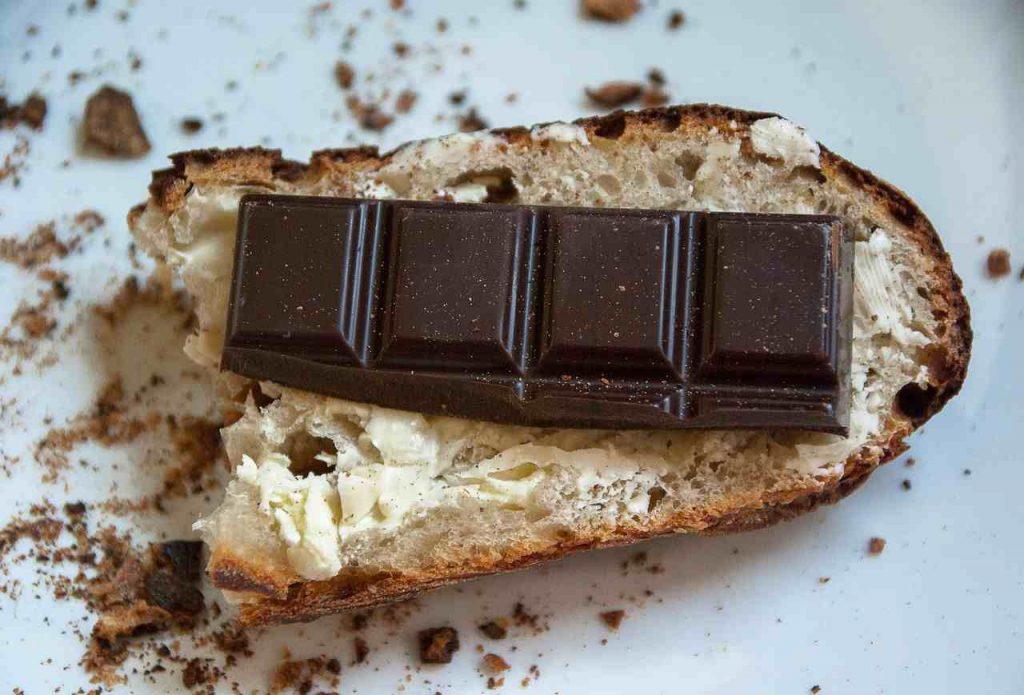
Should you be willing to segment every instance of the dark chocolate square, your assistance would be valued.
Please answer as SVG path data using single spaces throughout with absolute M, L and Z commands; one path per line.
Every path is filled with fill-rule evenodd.
M 822 379 L 835 378 L 836 361 L 834 333 L 837 309 L 836 263 L 842 226 L 828 219 L 788 216 L 761 216 L 717 215 L 708 218 L 703 348 L 700 371 L 702 375 L 762 377 L 796 374 Z
M 617 211 L 613 213 L 548 211 L 547 263 L 539 343 L 538 373 L 553 375 L 602 374 L 629 373 L 651 379 L 677 381 L 681 379 L 677 358 L 677 298 L 680 281 L 679 261 L 682 230 L 679 213 Z
M 285 204 L 264 196 L 245 197 L 240 206 L 238 254 L 236 258 L 232 290 L 231 312 L 226 341 L 232 346 L 257 345 L 264 343 L 287 344 L 297 351 L 332 356 L 341 363 L 358 362 L 357 353 L 345 331 L 345 294 L 362 207 L 360 203 L 338 204 L 312 199 L 298 199 Z
M 521 373 L 525 302 L 529 261 L 528 245 L 532 216 L 525 210 L 468 206 L 457 209 L 410 205 L 396 211 L 391 242 L 393 264 L 388 276 L 387 311 L 378 366 L 414 369 L 427 364 L 435 371 L 479 370 L 506 373 Z

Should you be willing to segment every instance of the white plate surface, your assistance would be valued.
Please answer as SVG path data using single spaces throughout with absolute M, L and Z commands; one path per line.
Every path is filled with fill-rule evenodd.
M 76 451 L 97 469 L 74 469 L 56 486 L 42 485 L 31 448 L 48 427 L 88 407 L 111 372 L 122 371 L 129 385 L 155 372 L 172 377 L 186 367 L 173 332 L 144 317 L 124 329 L 117 350 L 106 350 L 87 306 L 109 298 L 129 270 L 125 212 L 144 197 L 150 170 L 164 166 L 169 152 L 193 147 L 265 144 L 302 159 L 313 149 L 363 142 L 391 145 L 452 130 L 446 95 L 460 87 L 494 126 L 547 121 L 588 113 L 580 88 L 612 79 L 641 79 L 652 65 L 664 70 L 676 102 L 716 102 L 786 114 L 827 145 L 908 191 L 940 230 L 971 300 L 976 341 L 969 379 L 962 394 L 913 439 L 913 469 L 898 461 L 877 472 L 862 490 L 841 504 L 771 529 L 734 537 L 663 539 L 645 547 L 665 573 L 620 572 L 630 549 L 587 554 L 529 572 L 483 580 L 426 596 L 405 626 L 389 637 L 383 625 L 370 631 L 371 663 L 343 671 L 341 692 L 480 692 L 486 687 L 477 667 L 475 619 L 508 611 L 517 599 L 549 617 L 550 630 L 539 636 L 518 635 L 496 648 L 512 665 L 504 692 L 805 693 L 817 683 L 824 693 L 1024 693 L 1024 464 L 1021 408 L 1024 283 L 1017 279 L 1024 254 L 1024 4 L 1010 0 L 971 2 L 950 0 L 717 2 L 686 0 L 687 25 L 673 34 L 664 27 L 672 3 L 655 0 L 627 26 L 581 21 L 572 0 L 532 1 L 521 11 L 509 1 L 440 3 L 412 0 L 401 14 L 376 1 L 371 19 L 360 19 L 361 4 L 339 1 L 310 28 L 308 4 L 250 0 L 212 3 L 101 0 L 98 10 L 69 13 L 66 2 L 0 1 L 0 90 L 16 100 L 37 88 L 50 100 L 45 132 L 27 134 L 33 149 L 19 187 L 0 182 L 0 236 L 25 235 L 39 222 L 93 207 L 108 217 L 107 227 L 59 266 L 71 272 L 74 292 L 60 324 L 79 323 L 71 339 L 54 344 L 58 363 L 13 374 L 11 363 L 0 366 L 0 437 L 5 473 L 0 484 L 0 514 L 7 517 L 44 495 L 55 501 L 104 499 L 114 480 L 127 498 L 154 489 L 161 470 L 139 466 L 144 445 Z M 88 681 L 76 664 L 82 647 L 67 625 L 90 626 L 82 606 L 27 589 L 16 602 L 0 597 L 0 689 L 71 692 Z M 75 153 L 75 135 L 86 96 L 103 81 L 131 90 L 153 144 L 151 155 L 133 162 L 94 161 Z M 347 59 L 363 74 L 374 68 L 391 88 L 414 87 L 421 95 L 415 111 L 378 136 L 355 131 L 331 74 L 349 23 L 360 25 Z M 328 618 L 311 625 L 266 629 L 256 642 L 257 656 L 231 672 L 244 691 L 262 688 L 284 645 L 297 657 L 350 652 L 342 618 Z M 413 630 L 448 620 L 462 630 L 464 647 L 450 667 L 411 671 Z M 187 536 L 190 516 L 213 504 L 200 499 L 173 504 L 169 516 L 117 519 L 146 535 Z M 0 263 L 0 316 L 7 317 L 40 286 L 30 273 Z M 1011 250 L 1015 274 L 996 282 L 984 277 L 984 256 L 995 246 Z M 131 680 L 124 692 L 172 692 L 182 683 L 176 673 L 153 681 Z M 620 607 L 629 613 L 619 632 L 609 635 L 596 616 L 600 610 Z M 190 138 L 177 124 L 189 114 L 203 117 L 208 127 Z M 866 558 L 866 540 L 877 535 L 889 540 L 883 556 Z M 165 411 L 196 384 L 161 390 Z M 413 46 L 412 58 L 397 60 L 390 47 L 398 39 Z M 20 132 L 2 131 L 0 156 L 11 151 Z M 74 69 L 100 72 L 72 87 L 66 77 Z M 541 676 L 523 692 L 518 681 L 537 663 Z M 128 66 L 132 50 L 144 60 L 138 72 Z M 434 29 L 439 16 L 451 24 L 443 36 Z M 655 597 L 634 602 L 648 588 Z

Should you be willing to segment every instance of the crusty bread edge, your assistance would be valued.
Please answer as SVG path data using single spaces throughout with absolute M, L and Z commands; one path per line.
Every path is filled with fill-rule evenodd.
M 938 381 L 926 390 L 910 390 L 884 428 L 883 440 L 865 445 L 847 459 L 843 476 L 825 485 L 760 499 L 729 513 L 708 509 L 699 514 L 676 514 L 646 526 L 620 526 L 594 537 L 567 537 L 557 543 L 515 548 L 496 561 L 491 555 L 460 561 L 458 565 L 427 568 L 418 573 L 347 575 L 324 581 L 300 582 L 265 572 L 249 558 L 234 556 L 229 548 L 214 548 L 207 570 L 213 582 L 239 602 L 241 620 L 249 625 L 308 620 L 324 614 L 400 600 L 421 592 L 474 577 L 517 570 L 583 550 L 627 544 L 662 535 L 684 532 L 715 534 L 756 529 L 804 514 L 820 505 L 834 503 L 860 486 L 876 467 L 905 451 L 904 438 L 942 408 L 960 389 L 965 379 L 972 338 L 969 309 L 962 291 L 962 284 L 932 224 L 905 193 L 821 146 L 820 163 L 823 176 L 867 193 L 877 204 L 880 212 L 901 225 L 923 254 L 934 262 L 930 280 L 932 310 L 943 328 L 931 368 Z M 204 183 L 266 185 L 279 181 L 317 181 L 324 177 L 343 179 L 360 169 L 377 169 L 403 148 L 381 155 L 372 147 L 316 151 L 307 164 L 282 158 L 279 151 L 260 148 L 191 151 L 172 155 L 172 168 L 154 172 L 149 201 L 128 213 L 131 227 L 147 204 L 171 214 L 194 185 Z M 694 104 L 611 114 L 574 121 L 592 137 L 617 138 L 630 130 L 703 132 L 711 129 L 743 136 L 744 147 L 749 147 L 748 128 L 753 121 L 777 115 L 705 104 Z M 532 134 L 525 128 L 491 130 L 511 143 L 529 142 Z

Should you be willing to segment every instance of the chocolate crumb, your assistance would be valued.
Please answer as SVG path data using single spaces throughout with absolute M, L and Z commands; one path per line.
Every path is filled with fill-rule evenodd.
M 351 65 L 343 61 L 339 61 L 335 64 L 334 71 L 335 79 L 339 87 L 344 90 L 351 88 L 355 78 L 355 72 Z
M 457 106 L 461 105 L 465 102 L 466 96 L 466 90 L 451 92 L 448 96 L 448 101 L 453 105 Z
M 874 537 L 869 540 L 868 549 L 869 554 L 875 556 L 880 555 L 884 550 L 886 546 L 886 539 L 879 537 Z
M 667 26 L 668 29 L 674 31 L 682 27 L 686 21 L 686 17 L 683 11 L 677 9 L 671 11 L 668 17 Z
M 815 685 L 809 690 L 812 694 L 816 695 L 821 692 L 821 688 L 819 685 Z
M 453 628 L 447 627 L 432 628 L 423 630 L 418 633 L 420 658 L 423 663 L 435 664 L 450 663 L 453 655 L 460 647 L 457 631 Z
M 418 98 L 418 96 L 416 92 L 409 89 L 405 89 L 398 94 L 395 103 L 395 111 L 402 114 L 407 113 L 413 108 Z
M 508 621 L 504 618 L 498 618 L 479 625 L 479 629 L 490 639 L 498 640 L 505 639 L 508 633 L 507 626 Z
M 490 124 L 480 116 L 475 107 L 471 107 L 469 111 L 459 117 L 458 122 L 458 127 L 460 131 L 465 133 L 478 131 L 487 129 Z
M 1001 278 L 1011 272 L 1010 253 L 1005 249 L 999 248 L 991 251 L 988 255 L 986 263 L 987 273 L 990 278 Z
M 204 124 L 202 120 L 196 117 L 187 117 L 181 120 L 181 128 L 184 133 L 191 135 L 199 132 L 203 128 Z
M 404 58 L 410 53 L 410 48 L 408 44 L 403 42 L 396 42 L 392 45 L 392 49 L 395 55 L 399 58 Z
M 209 676 L 209 671 L 207 666 L 200 658 L 193 658 L 188 661 L 182 675 L 182 683 L 187 688 L 193 688 L 199 685 L 206 683 Z
M 592 18 L 610 22 L 625 22 L 632 18 L 640 9 L 639 0 L 583 0 L 583 9 L 586 15 Z
M 39 93 L 32 92 L 22 104 L 10 103 L 5 96 L 0 95 L 0 129 L 10 129 L 22 124 L 36 130 L 42 130 L 47 112 L 47 102 Z
M 368 130 L 377 131 L 383 130 L 393 122 L 394 118 L 390 115 L 381 110 L 379 106 L 375 104 L 362 102 L 358 97 L 351 95 L 347 101 L 347 106 L 361 127 Z
M 356 664 L 360 664 L 365 662 L 370 652 L 370 648 L 364 638 L 356 636 L 353 641 L 354 663 Z
M 623 609 L 600 612 L 600 618 L 610 630 L 614 631 L 618 630 L 626 614 Z
M 595 88 L 585 87 L 585 94 L 595 105 L 606 108 L 616 108 L 632 102 L 638 99 L 644 91 L 644 85 L 636 82 L 622 81 L 610 81 Z
M 86 143 L 109 155 L 116 157 L 129 158 L 139 157 L 149 152 L 151 146 L 144 132 L 131 96 L 127 93 L 106 85 L 89 97 L 86 104 L 83 122 L 84 135 Z
M 912 489 L 912 484 L 910 480 L 908 479 L 904 479 L 901 483 L 901 488 L 904 490 L 908 491 Z

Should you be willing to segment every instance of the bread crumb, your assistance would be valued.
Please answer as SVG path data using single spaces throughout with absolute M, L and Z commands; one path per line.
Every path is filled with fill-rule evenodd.
M 988 255 L 986 263 L 987 273 L 989 277 L 994 279 L 1003 277 L 1011 272 L 1010 253 L 1005 249 L 999 248 L 991 251 Z
M 418 99 L 418 96 L 416 92 L 409 89 L 405 89 L 400 92 L 397 97 L 395 103 L 395 112 L 404 114 L 409 112 L 415 105 Z
M 350 112 L 354 116 L 361 127 L 368 130 L 377 131 L 383 130 L 393 122 L 394 117 L 382 111 L 377 104 L 362 102 L 356 95 L 352 95 L 347 99 L 346 103 Z
M 510 669 L 511 667 L 509 663 L 501 656 L 493 653 L 488 653 L 483 656 L 483 663 L 485 668 L 493 672 L 502 672 Z
M 423 663 L 435 664 L 450 663 L 453 655 L 460 648 L 458 633 L 453 627 L 446 627 L 433 628 L 422 630 L 418 633 L 420 658 Z
M 685 14 L 682 10 L 675 9 L 670 12 L 667 22 L 667 28 L 672 31 L 678 30 L 680 28 L 685 24 L 686 18 Z
M 10 103 L 5 96 L 0 95 L 0 129 L 11 129 L 21 124 L 38 131 L 42 129 L 47 112 L 47 102 L 39 93 L 32 92 L 22 104 Z
M 343 61 L 339 61 L 335 63 L 334 72 L 334 77 L 339 87 L 344 90 L 351 88 L 355 78 L 355 71 L 349 63 Z
M 142 156 L 149 152 L 151 147 L 140 121 L 131 96 L 127 93 L 107 85 L 88 98 L 83 119 L 84 140 L 87 144 L 108 155 L 121 158 L 133 158 Z
M 880 555 L 884 550 L 886 546 L 886 539 L 879 537 L 873 537 L 869 540 L 868 549 L 869 554 L 875 556 Z
M 617 631 L 625 618 L 626 612 L 622 609 L 600 612 L 600 618 L 609 629 L 613 631 Z
M 585 93 L 592 103 L 598 106 L 606 108 L 616 108 L 632 102 L 638 99 L 644 91 L 644 85 L 638 82 L 622 81 L 611 81 L 594 88 L 585 88 Z
M 810 692 L 815 695 L 820 692 L 821 692 L 821 688 L 819 685 L 815 685 L 811 687 Z
M 583 9 L 585 14 L 592 18 L 610 22 L 625 22 L 632 18 L 640 9 L 639 0 L 583 0 Z
M 828 576 L 821 576 L 817 581 L 821 584 L 826 584 L 832 579 Z
M 508 621 L 504 618 L 498 618 L 479 625 L 479 629 L 490 639 L 498 640 L 505 639 L 508 633 L 507 628 Z
M 199 132 L 203 128 L 204 124 L 202 120 L 196 117 L 187 117 L 182 119 L 181 124 L 181 128 L 184 133 L 191 135 Z
M 460 132 L 473 132 L 488 129 L 489 123 L 480 116 L 475 107 L 471 107 L 469 111 L 458 117 L 458 127 Z
M 908 491 L 912 489 L 912 484 L 910 480 L 908 479 L 904 479 L 901 483 L 901 488 L 906 491 Z

